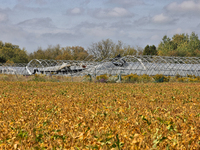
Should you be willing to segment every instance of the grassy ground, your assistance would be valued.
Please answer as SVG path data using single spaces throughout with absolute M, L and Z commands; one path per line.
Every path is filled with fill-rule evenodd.
M 153 83 L 141 84 L 119 83 L 99 83 L 45 82 L 16 82 L 0 81 L 0 148 L 3 149 L 93 149 L 200 149 L 200 140 L 199 136 L 200 130 L 200 83 Z
M 84 77 L 77 77 L 73 76 L 75 77 L 67 76 L 58 76 L 52 75 L 54 76 L 47 76 L 42 74 L 40 75 L 36 75 L 38 74 L 29 76 L 21 75 L 6 75 L 0 74 L 0 81 L 21 81 L 25 82 L 29 81 L 46 82 L 80 82 L 84 80 Z
M 140 76 L 136 74 L 122 75 L 120 81 L 119 76 L 115 75 L 116 76 L 105 75 L 101 75 L 94 77 L 90 75 L 80 76 L 68 76 L 62 75 L 64 76 L 58 75 L 51 75 L 37 74 L 29 76 L 19 75 L 8 75 L 0 74 L 0 81 L 21 81 L 25 82 L 29 81 L 46 82 L 92 82 L 111 83 L 139 83 L 166 82 L 172 82 L 191 83 L 200 83 L 200 77 L 198 76 L 192 76 L 188 75 L 187 77 L 181 77 L 180 75 L 172 76 L 165 76 L 161 74 L 159 74 L 152 76 L 145 75 L 145 74 Z

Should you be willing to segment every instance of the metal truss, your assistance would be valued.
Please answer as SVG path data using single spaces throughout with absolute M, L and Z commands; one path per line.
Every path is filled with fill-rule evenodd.
M 21 64 L 23 63 L 15 64 L 17 63 L 11 64 L 5 63 L 0 65 L 0 74 L 12 74 L 31 75 L 37 73 L 72 76 L 81 76 L 88 75 L 94 76 L 104 74 L 115 75 L 122 74 L 126 75 L 131 74 L 136 74 L 141 75 L 145 74 L 150 75 L 162 74 L 168 76 L 174 76 L 178 74 L 182 76 L 193 75 L 200 76 L 200 57 L 180 57 L 158 56 L 151 56 L 147 55 L 143 56 L 129 55 L 128 56 L 118 57 L 114 59 L 112 58 L 108 58 L 104 59 L 100 58 L 96 58 L 89 56 L 84 60 L 49 60 L 35 59 L 31 60 L 28 64 Z

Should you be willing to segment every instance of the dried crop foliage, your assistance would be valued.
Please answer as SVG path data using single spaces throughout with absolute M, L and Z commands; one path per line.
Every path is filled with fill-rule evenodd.
M 0 149 L 199 149 L 200 143 L 200 87 L 200 83 L 159 83 L 137 84 L 123 83 L 119 84 L 91 83 L 74 83 L 36 82 L 4 82 L 0 81 Z

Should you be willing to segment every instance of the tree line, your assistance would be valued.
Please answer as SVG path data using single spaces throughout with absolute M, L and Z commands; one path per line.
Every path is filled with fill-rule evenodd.
M 149 55 L 170 56 L 193 57 L 200 57 L 200 41 L 197 34 L 196 35 L 193 31 L 190 35 L 186 34 L 175 34 L 171 39 L 165 35 L 162 39 L 157 48 L 155 45 L 147 45 L 144 49 L 139 47 L 136 48 L 132 46 L 124 44 L 121 40 L 116 43 L 109 39 L 103 40 L 96 43 L 92 43 L 87 50 L 80 46 L 74 46 L 60 47 L 60 45 L 53 46 L 49 46 L 45 50 L 40 47 L 34 52 L 28 54 L 24 48 L 20 49 L 18 45 L 14 45 L 10 43 L 4 43 L 0 40 L 0 63 L 10 62 L 19 63 L 27 63 L 33 59 L 43 59 L 66 60 L 84 60 L 87 58 L 93 57 L 101 59 L 112 58 L 119 54 L 123 56 L 130 55 Z
M 10 43 L 3 43 L 1 40 L 0 43 L 0 63 L 10 62 L 19 63 L 27 63 L 29 58 L 28 59 L 28 55 L 25 49 L 23 48 L 24 49 L 20 49 L 18 45 L 14 45 Z

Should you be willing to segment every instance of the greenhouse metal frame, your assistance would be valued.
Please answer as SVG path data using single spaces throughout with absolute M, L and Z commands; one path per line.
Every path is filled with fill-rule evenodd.
M 0 64 L 0 73 L 3 74 L 31 75 L 38 73 L 55 75 L 70 76 L 81 76 L 88 75 L 95 76 L 104 74 L 113 75 L 117 75 L 121 74 L 126 75 L 133 74 L 142 75 L 144 74 L 152 76 L 158 74 L 162 74 L 166 76 L 176 76 L 177 74 L 181 76 L 186 76 L 191 75 L 200 76 L 200 57 L 181 57 L 159 56 L 151 56 L 147 55 L 143 56 L 129 55 L 128 56 L 118 57 L 117 59 L 113 58 L 109 58 L 103 59 L 101 58 L 89 57 L 84 60 L 49 60 L 35 59 L 31 60 L 28 64 L 18 63 L 9 64 L 7 63 Z

